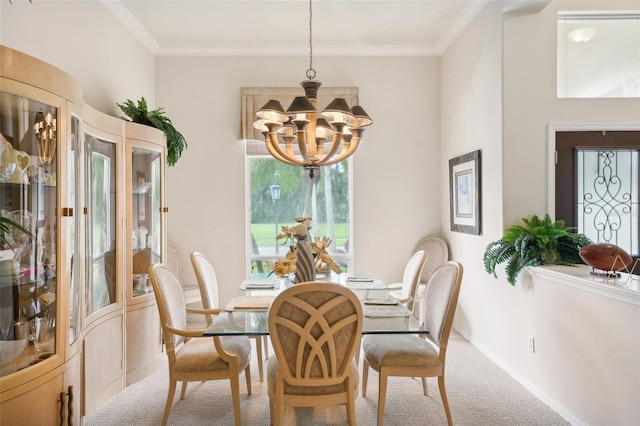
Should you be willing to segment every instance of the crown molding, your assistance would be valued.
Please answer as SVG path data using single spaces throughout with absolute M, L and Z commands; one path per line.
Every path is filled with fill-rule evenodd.
M 221 47 L 201 46 L 183 46 L 161 45 L 125 6 L 120 0 L 101 0 L 103 4 L 154 56 L 308 56 L 308 50 L 307 46 L 268 46 L 264 47 L 248 46 L 227 46 Z M 314 46 L 314 54 L 318 56 L 441 56 L 490 0 L 482 0 L 470 2 L 453 24 L 435 45 L 426 46 L 420 45 L 386 45 L 364 46 L 359 45 L 343 46 Z
M 153 54 L 155 56 L 160 49 L 160 45 L 130 11 L 118 0 L 101 0 L 102 4 Z

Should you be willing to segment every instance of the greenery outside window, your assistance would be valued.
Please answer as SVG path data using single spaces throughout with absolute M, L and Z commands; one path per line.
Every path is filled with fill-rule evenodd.
M 271 270 L 268 264 L 270 260 L 283 257 L 289 249 L 284 239 L 276 239 L 283 225 L 292 226 L 296 224 L 295 217 L 312 217 L 310 234 L 314 237 L 328 237 L 333 241 L 328 249 L 329 254 L 344 271 L 348 270 L 351 259 L 350 243 L 351 237 L 350 215 L 351 209 L 351 182 L 350 159 L 328 167 L 322 167 L 313 179 L 300 167 L 291 166 L 280 162 L 269 156 L 247 156 L 248 190 L 248 200 L 249 204 L 247 222 L 249 271 L 247 275 L 255 278 L 267 276 Z

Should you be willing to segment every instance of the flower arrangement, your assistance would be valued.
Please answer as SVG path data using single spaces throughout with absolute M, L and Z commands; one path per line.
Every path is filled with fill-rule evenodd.
M 283 240 L 282 245 L 289 245 L 290 249 L 283 259 L 276 260 L 272 265 L 273 273 L 280 277 L 285 277 L 296 272 L 299 253 L 301 244 L 306 244 L 313 258 L 313 264 L 316 271 L 327 271 L 332 270 L 337 273 L 342 273 L 340 266 L 336 264 L 326 250 L 331 244 L 331 239 L 325 236 L 321 238 L 317 237 L 311 240 L 308 233 L 311 228 L 310 223 L 312 219 L 309 217 L 300 217 L 294 219 L 298 224 L 290 227 L 285 225 L 281 228 L 282 232 L 277 237 L 278 240 Z

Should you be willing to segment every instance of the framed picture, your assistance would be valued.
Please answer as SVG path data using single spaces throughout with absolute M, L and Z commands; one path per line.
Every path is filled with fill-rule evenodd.
M 450 222 L 452 231 L 467 233 L 477 235 L 481 235 L 481 184 L 480 180 L 481 170 L 480 166 L 481 152 L 482 151 L 478 150 L 449 160 L 450 200 Z

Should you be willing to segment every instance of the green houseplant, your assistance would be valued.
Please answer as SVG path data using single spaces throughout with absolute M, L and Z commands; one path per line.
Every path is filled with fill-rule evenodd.
M 163 108 L 158 108 L 151 111 L 148 110 L 147 103 L 144 96 L 136 103 L 128 99 L 122 104 L 116 104 L 129 119 L 133 122 L 150 126 L 158 129 L 164 132 L 167 140 L 167 164 L 172 167 L 181 156 L 183 151 L 187 148 L 187 143 L 184 137 L 173 125 L 170 119 L 166 116 Z
M 579 255 L 579 249 L 593 242 L 583 234 L 573 232 L 573 228 L 566 227 L 564 221 L 560 220 L 553 222 L 547 213 L 543 220 L 534 215 L 528 219 L 522 218 L 522 225 L 514 225 L 508 228 L 502 238 L 489 244 L 486 249 L 483 257 L 485 270 L 497 278 L 495 268 L 500 264 L 506 262 L 505 270 L 508 282 L 515 286 L 516 279 L 521 270 L 528 266 L 533 266 L 557 264 L 562 265 L 573 265 L 579 263 L 583 263 Z

